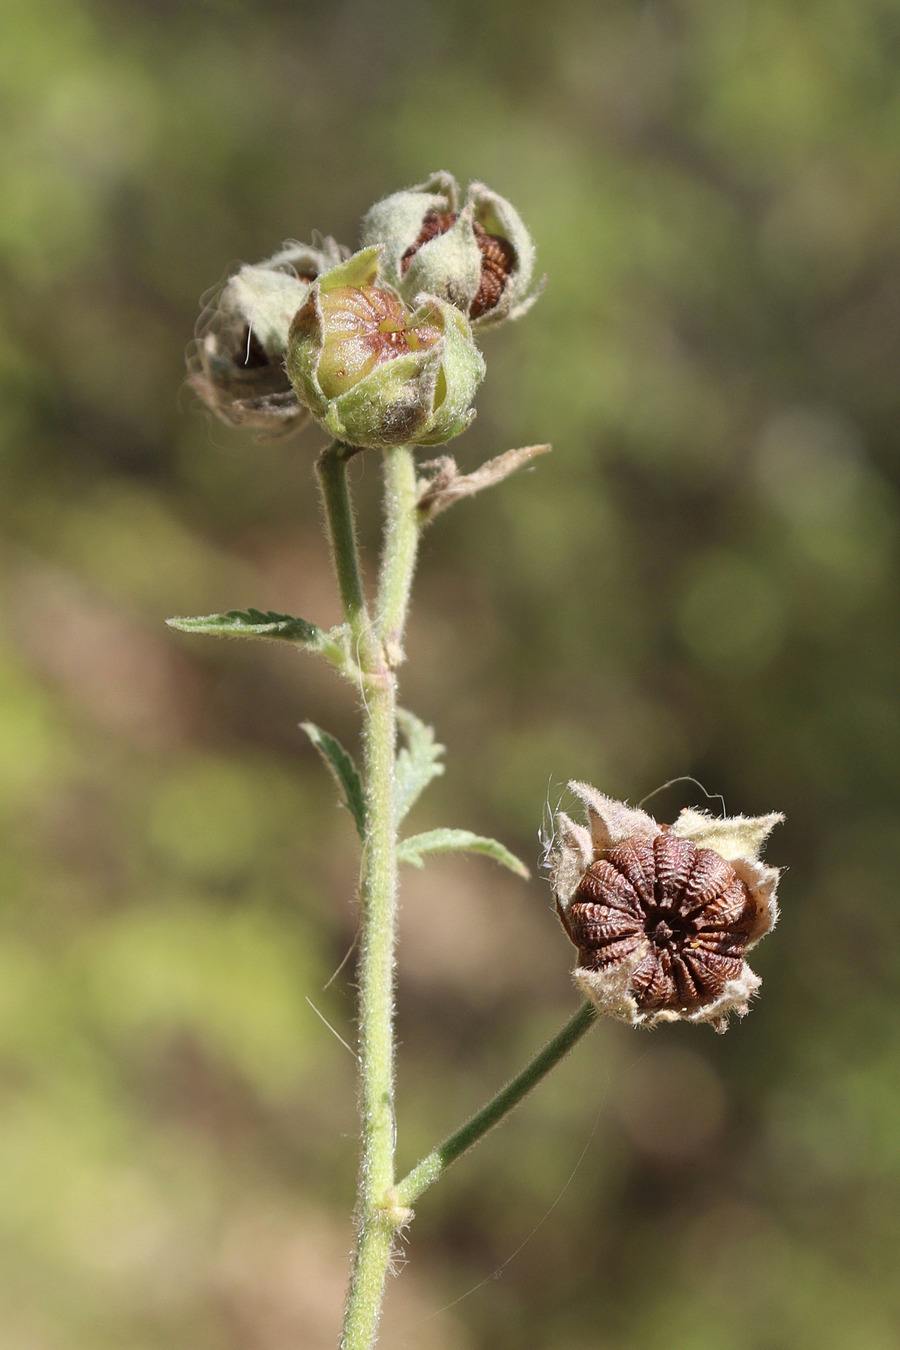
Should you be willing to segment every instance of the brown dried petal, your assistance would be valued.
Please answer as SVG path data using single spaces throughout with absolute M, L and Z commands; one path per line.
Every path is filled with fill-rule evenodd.
M 234 365 L 224 374 L 224 362 L 216 360 L 207 365 L 212 374 L 204 370 L 199 361 L 189 359 L 189 385 L 213 413 L 226 423 L 237 426 L 243 425 L 257 428 L 265 437 L 272 438 L 292 432 L 308 420 L 308 414 L 284 376 L 284 382 L 266 363 L 254 368 Z

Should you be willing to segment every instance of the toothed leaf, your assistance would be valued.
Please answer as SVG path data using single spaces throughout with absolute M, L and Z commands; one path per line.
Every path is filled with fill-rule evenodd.
M 397 709 L 397 721 L 406 744 L 397 752 L 395 768 L 395 819 L 398 825 L 403 819 L 429 783 L 444 772 L 444 766 L 440 761 L 445 748 L 435 741 L 434 731 L 413 714 L 403 709 Z
M 458 852 L 477 853 L 488 857 L 525 879 L 530 875 L 528 868 L 497 840 L 481 836 L 465 830 L 443 828 L 412 836 L 400 842 L 398 846 L 398 859 L 419 867 L 424 866 L 424 856 L 429 853 L 446 852 Z
M 353 817 L 361 839 L 365 839 L 366 827 L 364 794 L 360 776 L 352 758 L 336 738 L 309 721 L 299 724 L 318 751 L 342 794 L 342 801 Z

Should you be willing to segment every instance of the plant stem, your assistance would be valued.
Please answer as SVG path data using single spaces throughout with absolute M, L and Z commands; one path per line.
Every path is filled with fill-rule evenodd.
M 346 475 L 346 462 L 358 451 L 335 440 L 319 457 L 316 465 L 325 510 L 329 542 L 343 608 L 356 648 L 357 659 L 362 660 L 362 648 L 371 648 L 369 617 L 360 575 L 354 522 Z
M 346 481 L 346 462 L 353 450 L 337 442 L 319 458 L 318 467 L 333 558 L 346 619 L 356 639 L 358 664 L 365 679 L 363 706 L 364 779 L 366 824 L 360 883 L 359 1034 L 361 1140 L 362 1144 L 357 1203 L 358 1233 L 341 1341 L 342 1350 L 370 1350 L 376 1337 L 386 1275 L 395 1234 L 408 1215 L 396 1205 L 393 1188 L 395 1131 L 394 1100 L 393 986 L 397 899 L 397 835 L 394 800 L 396 733 L 396 678 L 393 667 L 402 657 L 402 642 L 418 543 L 415 466 L 411 451 L 405 448 L 390 449 L 385 456 L 386 523 L 379 590 L 377 630 L 371 626 L 360 579 L 353 517 Z
M 400 446 L 385 452 L 385 531 L 374 628 L 371 623 L 360 576 L 354 521 L 346 477 L 346 463 L 355 450 L 337 441 L 321 455 L 317 465 L 335 571 L 347 622 L 355 641 L 363 695 L 364 782 L 366 818 L 360 885 L 359 1031 L 361 1154 L 357 1199 L 358 1232 L 340 1346 L 342 1350 L 372 1350 L 377 1334 L 385 1281 L 397 1230 L 412 1216 L 408 1207 L 447 1167 L 497 1123 L 552 1069 L 587 1031 L 597 1012 L 587 1003 L 517 1077 L 466 1124 L 418 1164 L 398 1187 L 393 1181 L 395 1148 L 393 994 L 397 899 L 397 831 L 394 800 L 397 723 L 397 682 L 394 668 L 404 659 L 402 645 L 420 532 L 415 464 L 411 450 Z
M 415 463 L 412 451 L 407 447 L 400 446 L 385 451 L 386 530 L 378 599 L 376 628 L 392 668 L 403 660 L 402 641 L 416 561 L 420 531 L 417 502 L 417 483 Z
M 396 1187 L 397 1204 L 409 1206 L 459 1157 L 470 1148 L 501 1120 L 562 1060 L 589 1029 L 598 1015 L 594 1005 L 586 1002 L 561 1030 L 516 1077 L 466 1123 L 418 1163 Z
M 396 726 L 396 677 L 386 665 L 379 671 L 368 671 L 364 735 L 365 761 L 366 838 L 363 849 L 361 885 L 361 943 L 359 965 L 359 1050 L 361 1093 L 362 1150 L 358 1192 L 358 1235 L 341 1343 L 342 1350 L 369 1350 L 375 1339 L 393 1238 L 398 1224 L 392 1203 L 395 1131 L 394 1100 L 393 985 L 397 883 L 396 832 L 394 817 L 394 773 Z

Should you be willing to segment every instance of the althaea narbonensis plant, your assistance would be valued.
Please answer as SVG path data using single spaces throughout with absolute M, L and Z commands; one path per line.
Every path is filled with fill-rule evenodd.
M 404 1177 L 394 1175 L 394 960 L 399 865 L 442 851 L 478 851 L 526 878 L 526 867 L 498 841 L 449 827 L 401 838 L 404 817 L 442 765 L 432 730 L 397 704 L 397 677 L 420 535 L 442 510 L 505 478 L 550 448 L 543 444 L 508 451 L 465 475 L 448 454 L 416 465 L 415 448 L 442 445 L 467 428 L 485 365 L 472 332 L 524 314 L 537 299 L 532 241 L 513 206 L 479 183 L 471 185 L 463 203 L 453 177 L 440 172 L 418 187 L 392 195 L 370 209 L 362 222 L 362 249 L 354 254 L 329 238 L 308 246 L 291 242 L 264 263 L 240 268 L 206 311 L 188 357 L 189 381 L 212 412 L 227 422 L 251 424 L 264 434 L 286 434 L 313 417 L 334 439 L 316 461 L 330 549 L 345 621 L 328 632 L 301 618 L 254 610 L 169 620 L 183 632 L 289 640 L 330 663 L 357 690 L 362 708 L 362 770 L 334 737 L 310 723 L 303 724 L 354 819 L 361 842 L 358 1043 L 361 1137 L 356 1244 L 340 1346 L 345 1350 L 368 1350 L 376 1339 L 384 1286 L 397 1234 L 413 1217 L 412 1205 L 446 1168 L 506 1115 L 578 1043 L 600 1010 L 642 1027 L 677 1019 L 705 1021 L 724 1031 L 730 1012 L 743 1016 L 759 983 L 743 956 L 775 923 L 778 872 L 758 861 L 764 840 L 779 817 L 718 819 L 688 811 L 669 827 L 580 783 L 569 784 L 588 809 L 589 829 L 558 813 L 546 853 L 559 919 L 578 951 L 575 978 L 587 1001 L 520 1074 Z M 364 451 L 380 453 L 384 472 L 384 523 L 377 595 L 370 601 L 363 588 L 346 470 L 349 459 Z

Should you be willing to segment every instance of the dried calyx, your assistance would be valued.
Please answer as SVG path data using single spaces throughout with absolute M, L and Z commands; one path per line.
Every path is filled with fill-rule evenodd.
M 534 246 L 521 219 L 510 203 L 481 183 L 471 183 L 462 204 L 458 185 L 450 173 L 438 172 L 422 184 L 384 199 L 369 210 L 362 223 L 362 245 L 380 245 L 383 250 L 383 278 L 409 302 L 419 291 L 438 296 L 459 309 L 475 328 L 490 326 L 525 313 L 537 298 L 541 286 L 533 284 Z
M 285 370 L 283 361 L 292 317 L 305 300 L 315 278 L 338 263 L 349 252 L 330 238 L 313 245 L 288 242 L 279 253 L 259 264 L 243 266 L 227 281 L 201 317 L 195 341 L 187 351 L 188 383 L 218 418 L 231 424 L 253 426 L 269 436 L 288 434 L 306 421 L 309 415 L 298 399 Z
M 477 320 L 496 308 L 516 264 L 516 253 L 510 242 L 498 235 L 492 235 L 475 219 L 470 226 L 475 243 L 481 255 L 479 288 L 466 308 L 470 321 Z M 430 210 L 425 213 L 419 235 L 401 256 L 401 275 L 406 275 L 415 256 L 424 244 L 452 229 L 460 217 L 457 212 Z
M 709 1022 L 719 1031 L 726 1030 L 730 1012 L 743 1016 L 761 982 L 743 957 L 773 926 L 777 918 L 776 892 L 779 871 L 760 862 L 762 845 L 781 815 L 716 819 L 704 812 L 684 810 L 672 826 L 658 824 L 650 815 L 607 797 L 586 784 L 570 783 L 570 788 L 587 806 L 589 830 L 558 812 L 550 862 L 557 910 L 565 931 L 578 950 L 575 981 L 601 1009 L 632 1024 L 647 1026 L 680 1019 Z

